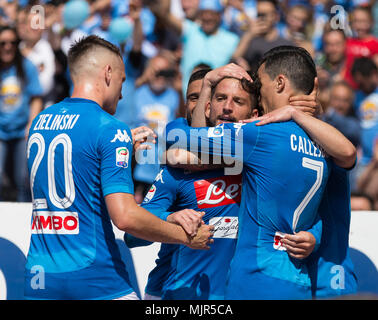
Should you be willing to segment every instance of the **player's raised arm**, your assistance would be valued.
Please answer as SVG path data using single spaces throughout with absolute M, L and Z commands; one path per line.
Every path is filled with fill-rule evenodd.
M 258 118 L 259 122 L 255 124 L 259 126 L 275 122 L 281 122 L 293 120 L 305 130 L 309 135 L 319 146 L 323 148 L 326 153 L 332 157 L 336 165 L 345 168 L 350 168 L 354 165 L 356 158 L 356 150 L 354 146 L 342 133 L 332 126 L 314 117 L 322 112 L 322 108 L 317 99 L 318 93 L 318 79 L 315 78 L 313 91 L 308 95 L 301 95 L 290 97 L 290 105 L 281 108 L 268 113 Z M 249 122 L 256 121 L 256 119 L 249 119 L 241 122 Z
M 147 5 L 151 11 L 156 17 L 158 19 L 168 27 L 171 28 L 181 35 L 183 30 L 183 22 L 179 19 L 172 15 L 170 11 L 170 0 L 148 0 L 146 1 L 145 1 Z
M 259 121 L 256 126 L 264 125 L 270 123 L 288 121 L 292 119 L 307 132 L 307 133 L 327 154 L 333 158 L 335 164 L 343 168 L 351 168 L 354 164 L 356 160 L 356 149 L 353 145 L 342 133 L 332 126 L 323 121 L 301 111 L 295 107 L 291 106 L 286 106 L 264 115 L 264 116 L 258 118 Z

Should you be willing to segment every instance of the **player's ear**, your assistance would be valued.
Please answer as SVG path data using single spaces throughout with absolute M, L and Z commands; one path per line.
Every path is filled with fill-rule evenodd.
M 281 74 L 279 74 L 276 78 L 275 88 L 277 93 L 282 93 L 284 91 L 286 83 L 286 79 L 287 80 L 285 76 Z
M 208 120 L 210 117 L 210 109 L 211 103 L 209 100 L 206 104 L 205 109 L 205 116 Z
M 111 81 L 112 75 L 112 67 L 110 65 L 106 65 L 104 71 L 105 75 L 104 73 L 104 78 L 107 86 L 109 86 Z
M 259 116 L 258 111 L 257 109 L 253 109 L 252 112 L 251 118 L 257 118 Z

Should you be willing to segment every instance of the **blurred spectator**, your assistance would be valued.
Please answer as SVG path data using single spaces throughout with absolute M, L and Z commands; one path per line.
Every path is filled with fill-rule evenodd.
M 20 41 L 16 29 L 10 27 L 4 26 L 0 28 L 0 139 L 0 184 L 1 184 L 7 157 L 11 156 L 14 170 L 13 175 L 17 190 L 17 201 L 30 201 L 26 155 L 26 140 L 31 122 L 34 118 L 42 109 L 42 100 L 40 97 L 43 92 L 39 82 L 37 69 L 29 60 L 23 57 L 18 47 Z
M 55 64 L 55 56 L 50 44 L 46 39 L 42 37 L 44 30 L 42 27 L 32 25 L 32 21 L 36 18 L 36 14 L 31 13 L 31 8 L 28 6 L 22 10 L 21 10 L 18 21 L 21 24 L 20 29 L 22 30 L 20 48 L 23 55 L 29 59 L 37 68 L 39 72 L 39 80 L 43 90 L 43 98 L 45 98 L 54 86 Z M 26 19 L 25 23 L 22 19 Z
M 375 34 L 378 19 L 372 19 L 378 14 L 378 5 L 374 1 L 360 0 L 188 0 L 77 0 L 75 5 L 66 0 L 27 0 L 9 1 L 0 1 L 0 25 L 16 26 L 21 39 L 20 48 L 24 56 L 28 58 L 24 64 L 34 64 L 39 72 L 39 80 L 46 106 L 61 100 L 70 94 L 70 81 L 66 53 L 73 42 L 87 34 L 96 34 L 120 46 L 125 62 L 126 79 L 115 117 L 132 127 L 142 124 L 155 126 L 183 114 L 182 106 L 188 80 L 193 68 L 204 64 L 213 69 L 232 61 L 253 72 L 262 54 L 278 45 L 297 45 L 306 48 L 311 54 L 315 54 L 320 89 L 319 98 L 325 109 L 324 119 L 339 129 L 358 147 L 360 139 L 359 161 L 351 176 L 351 185 L 355 190 L 357 180 L 369 164 L 373 154 L 372 145 L 377 133 L 377 109 L 378 99 L 376 90 L 378 75 L 374 62 L 378 62 L 378 43 Z M 133 26 L 132 36 L 120 42 L 111 30 L 112 22 L 122 17 Z M 31 6 L 42 4 L 45 10 L 45 29 L 35 29 L 31 28 L 31 20 L 36 17 L 31 12 Z M 337 18 L 346 20 L 345 28 L 331 29 L 331 23 L 335 17 L 331 9 L 335 5 L 341 5 L 346 12 Z M 158 169 L 144 170 L 134 171 L 142 183 L 148 183 Z M 169 61 L 169 67 L 165 64 L 161 76 L 151 71 L 155 56 L 160 60 Z M 157 87 L 164 82 L 171 101 L 159 102 L 166 93 L 158 93 Z M 18 149 L 17 142 L 8 142 L 10 150 Z M 69 2 L 71 13 L 63 15 Z M 354 93 L 342 79 L 353 85 Z M 17 78 L 22 79 L 22 73 L 16 71 Z M 155 106 L 148 112 L 146 105 Z M 149 179 L 141 178 L 145 172 Z M 0 115 L 4 114 L 2 102 Z M 163 111 L 162 104 L 170 111 Z M 0 132 L 4 131 L 5 126 L 1 125 Z M 16 121 L 22 121 L 19 115 Z
M 129 15 L 133 22 L 133 27 L 132 38 L 126 40 L 126 42 L 121 45 L 122 52 L 124 56 L 126 79 L 122 87 L 122 99 L 118 102 L 118 106 L 114 116 L 125 123 L 131 128 L 136 127 L 136 104 L 134 103 L 135 97 L 134 97 L 136 88 L 135 83 L 138 78 L 143 74 L 145 66 L 147 62 L 147 57 L 142 52 L 142 46 L 144 37 L 140 15 L 141 15 L 142 7 L 139 0 L 130 0 L 128 9 Z M 132 44 L 130 49 L 129 43 Z
M 198 15 L 198 9 L 200 1 L 201 0 L 181 0 L 181 4 L 183 12 L 184 12 L 185 18 L 189 20 L 194 21 L 197 19 Z
M 374 140 L 378 137 L 378 92 L 377 88 L 378 82 L 378 68 L 372 60 L 368 58 L 359 58 L 355 60 L 352 69 L 352 75 L 359 89 L 356 93 L 355 105 L 356 109 L 356 113 L 360 121 L 362 133 L 361 138 L 362 154 L 361 165 L 367 165 L 372 157 Z
M 182 46 L 183 51 L 181 60 L 182 84 L 182 90 L 185 95 L 188 80 L 193 69 L 198 63 L 205 63 L 214 68 L 221 66 L 228 63 L 239 41 L 238 36 L 233 33 L 226 30 L 221 27 L 221 20 L 223 8 L 219 0 L 201 0 L 199 6 L 198 23 L 187 19 L 183 21 L 178 19 L 169 12 L 169 2 L 163 0 L 158 1 L 150 1 L 149 5 L 153 13 L 160 19 L 166 23 L 167 27 L 172 28 L 181 36 Z
M 294 45 L 292 42 L 280 36 L 276 26 L 279 20 L 278 3 L 273 0 L 257 0 L 257 18 L 250 21 L 250 25 L 247 31 L 243 35 L 238 46 L 232 57 L 236 60 L 243 58 L 247 61 L 249 67 L 252 72 L 256 71 L 257 66 L 264 53 L 274 47 L 282 45 Z
M 324 115 L 323 116 L 323 120 L 332 125 L 345 135 L 354 145 L 357 148 L 360 144 L 360 138 L 361 132 L 360 125 L 358 119 L 353 116 L 354 91 L 348 83 L 344 81 L 334 82 L 330 91 L 330 97 L 329 104 Z
M 351 210 L 354 211 L 369 211 L 374 210 L 373 207 L 373 201 L 371 197 L 366 194 L 357 192 L 355 192 L 351 194 Z
M 314 49 L 310 40 L 311 40 L 306 29 L 311 23 L 311 13 L 308 5 L 298 4 L 289 7 L 286 18 L 286 26 L 281 32 L 283 37 L 292 42 L 296 45 L 305 48 L 313 57 L 315 53 Z
M 331 10 L 331 5 L 336 4 L 336 1 L 326 0 L 311 0 L 309 1 L 312 6 L 312 25 L 308 26 L 309 29 L 312 29 L 311 32 L 312 45 L 315 52 L 320 52 L 323 48 L 323 33 L 325 27 L 329 21 L 329 14 Z
M 225 2 L 225 8 L 223 16 L 223 24 L 225 28 L 241 36 L 244 32 L 248 30 L 249 26 L 250 20 L 256 18 L 257 13 L 256 4 L 256 0 L 229 0 Z
M 317 71 L 319 83 L 320 99 L 324 105 L 328 104 L 329 96 L 329 89 L 334 82 L 342 79 L 345 66 L 346 38 L 344 31 L 340 29 L 332 29 L 329 23 L 325 27 L 323 37 L 323 51 L 317 54 L 315 60 L 317 67 Z
M 173 87 L 173 81 L 177 71 L 173 61 L 163 53 L 161 53 L 150 59 L 143 75 L 137 80 L 136 85 L 140 87 L 136 88 L 134 101 L 136 112 L 135 117 L 137 122 L 136 126 L 145 125 L 155 130 L 158 136 L 158 143 L 161 139 L 166 124 L 175 119 L 179 106 L 180 101 L 178 92 Z M 149 150 L 140 152 L 136 154 L 137 164 L 134 171 L 134 179 L 136 182 L 136 187 L 135 196 L 138 203 L 142 201 L 145 192 L 160 170 L 159 153 L 158 144 Z
M 357 190 L 360 192 L 365 194 L 372 199 L 373 205 L 371 210 L 378 210 L 378 137 L 375 141 L 374 151 L 373 155 L 369 164 L 365 168 L 359 177 L 357 183 Z
M 373 22 L 373 18 L 370 7 L 366 6 L 359 6 L 354 8 L 351 14 L 351 26 L 353 34 L 353 37 L 347 39 L 346 50 L 346 69 L 345 78 L 356 90 L 357 85 L 353 79 L 351 71 L 355 58 L 364 57 L 372 58 L 377 65 L 378 59 L 378 39 L 372 34 Z

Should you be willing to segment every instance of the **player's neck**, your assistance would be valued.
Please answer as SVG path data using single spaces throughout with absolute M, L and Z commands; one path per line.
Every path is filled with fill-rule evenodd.
M 103 99 L 102 95 L 98 93 L 93 84 L 89 83 L 83 83 L 85 84 L 74 85 L 74 88 L 72 93 L 71 98 L 79 98 L 86 99 L 94 101 L 100 105 L 102 108 L 104 100 Z
M 275 110 L 288 105 L 290 104 L 290 100 L 289 99 L 291 95 L 288 93 L 281 93 L 274 98 L 272 102 L 272 105 L 268 106 L 268 112 Z

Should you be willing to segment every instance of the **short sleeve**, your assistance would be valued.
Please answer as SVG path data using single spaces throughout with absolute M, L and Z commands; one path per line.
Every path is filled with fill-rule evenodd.
M 141 206 L 160 218 L 166 220 L 167 216 L 172 213 L 170 209 L 173 205 L 176 199 L 177 189 L 177 180 L 171 175 L 169 167 L 165 166 L 160 171 L 157 175 L 152 185 L 146 195 Z
M 100 156 L 101 184 L 102 191 L 105 196 L 112 193 L 134 193 L 134 187 L 132 178 L 131 163 L 133 146 L 132 143 L 132 137 L 130 129 L 125 125 L 118 121 L 114 121 L 111 125 L 107 125 L 101 132 L 97 147 Z

